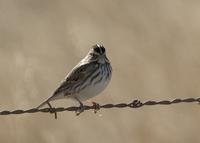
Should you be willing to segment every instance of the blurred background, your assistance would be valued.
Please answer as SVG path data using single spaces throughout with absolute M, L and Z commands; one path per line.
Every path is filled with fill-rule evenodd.
M 200 38 L 200 2 L 196 0 L 184 1 L 186 0 L 153 0 L 149 1 L 141 0 L 86 0 L 82 1 L 64 0 L 59 0 L 55 1 L 51 0 L 0 0 L 0 110 L 28 109 L 34 107 L 47 98 L 65 76 L 87 53 L 92 45 L 99 43 L 104 45 L 107 50 L 107 54 L 113 65 L 113 78 L 107 89 L 99 96 L 92 99 L 100 104 L 113 103 L 130 102 L 136 98 L 142 101 L 151 100 L 169 100 L 177 98 L 200 97 Z M 63 112 L 58 114 L 58 120 L 54 119 L 53 115 L 42 113 L 4 116 L 0 116 L 0 143 L 9 143 L 13 142 L 18 143 L 60 143 L 73 142 L 85 143 L 92 142 L 99 143 L 103 142 L 108 143 L 112 142 L 119 143 L 123 142 L 132 143 L 153 143 L 157 142 L 168 143 L 186 143 L 191 142 L 195 143 L 200 142 L 200 138 L 199 134 L 200 108 L 199 104 L 177 104 L 179 105 L 145 107 L 137 109 L 118 109 L 102 110 L 95 114 L 90 111 L 85 112 L 77 117 L 74 112 Z M 56 107 L 66 107 L 78 104 L 68 100 L 56 101 L 51 104 Z

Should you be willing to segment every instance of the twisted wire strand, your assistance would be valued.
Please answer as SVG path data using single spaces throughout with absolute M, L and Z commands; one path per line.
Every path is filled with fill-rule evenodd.
M 118 108 L 140 108 L 144 106 L 162 105 L 169 105 L 181 103 L 200 103 L 200 97 L 196 98 L 192 98 L 180 99 L 179 98 L 172 100 L 164 100 L 158 101 L 150 100 L 143 102 L 142 102 L 139 100 L 133 100 L 132 102 L 128 103 L 110 104 L 99 105 L 99 109 L 103 109 Z M 55 114 L 55 118 L 57 118 L 57 112 L 70 111 L 76 111 L 80 108 L 79 107 L 71 106 L 72 107 L 63 108 L 65 107 L 51 108 L 45 108 L 41 109 L 33 108 L 25 110 L 19 110 L 21 109 L 10 111 L 8 110 L 0 111 L 0 115 L 6 115 L 17 114 L 34 113 L 40 112 L 47 113 L 53 113 Z M 91 110 L 91 109 L 95 110 L 97 108 L 93 105 L 94 106 L 90 106 L 84 105 L 84 111 L 87 110 Z

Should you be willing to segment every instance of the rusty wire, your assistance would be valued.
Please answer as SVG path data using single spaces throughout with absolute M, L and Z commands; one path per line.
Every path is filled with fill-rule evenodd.
M 194 98 L 178 99 L 179 98 L 172 100 L 165 100 L 159 101 L 147 100 L 149 101 L 142 102 L 139 100 L 135 100 L 130 103 L 125 103 L 113 104 L 109 104 L 99 105 L 99 109 L 98 110 L 102 109 L 119 108 L 139 108 L 144 106 L 161 105 L 170 105 L 180 103 L 200 103 L 200 98 Z M 55 118 L 57 118 L 57 112 L 70 111 L 76 111 L 80 108 L 79 107 L 72 106 L 72 107 L 63 108 L 65 107 L 52 108 L 45 108 L 41 109 L 33 108 L 26 110 L 19 110 L 7 111 L 9 110 L 0 111 L 0 115 L 20 114 L 29 113 L 35 113 L 39 112 L 48 113 L 53 113 L 55 114 Z M 84 111 L 93 109 L 94 110 L 97 108 L 94 106 L 95 105 L 91 106 L 84 105 Z

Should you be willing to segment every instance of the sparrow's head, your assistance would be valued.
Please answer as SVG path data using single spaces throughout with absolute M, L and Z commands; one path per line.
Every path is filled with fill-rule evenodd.
M 92 49 L 92 53 L 97 56 L 105 55 L 106 50 L 105 49 L 103 45 L 102 45 L 97 44 L 93 46 Z
M 91 51 L 90 49 L 89 55 L 91 56 L 91 60 L 98 60 L 99 62 L 103 62 L 108 61 L 107 57 L 106 56 L 106 50 L 103 45 L 95 44 L 97 45 L 92 46 Z

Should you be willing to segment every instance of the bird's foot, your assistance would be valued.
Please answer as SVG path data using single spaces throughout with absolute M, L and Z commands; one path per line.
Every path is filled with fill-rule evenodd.
M 100 105 L 97 103 L 92 101 L 92 102 L 94 109 L 94 110 L 95 115 L 99 109 L 100 111 Z
M 57 113 L 55 107 L 54 109 L 48 101 L 47 103 L 49 107 L 49 111 L 52 115 L 53 112 L 55 115 L 55 119 L 57 119 Z
M 84 104 L 83 106 L 82 102 L 78 108 L 75 113 L 76 113 L 77 116 L 81 114 L 83 111 L 84 113 Z

